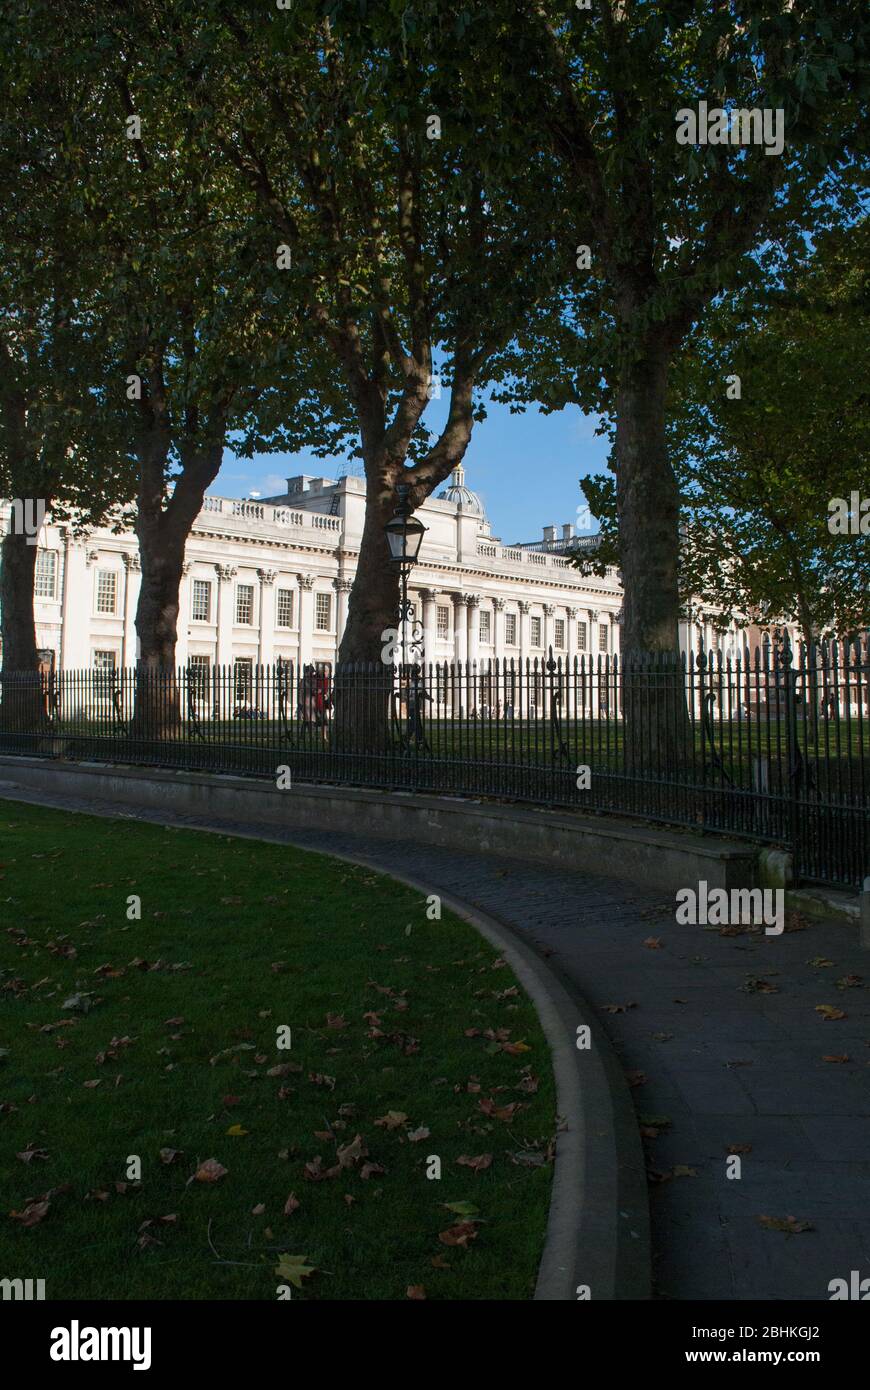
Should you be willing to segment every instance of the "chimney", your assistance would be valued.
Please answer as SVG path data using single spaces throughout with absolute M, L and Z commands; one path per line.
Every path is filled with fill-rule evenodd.
M 567 523 L 562 525 L 562 541 L 566 544 L 573 538 L 574 530 L 573 523 Z
M 552 545 L 555 541 L 556 530 L 555 526 L 545 526 L 543 529 L 543 538 L 546 545 Z

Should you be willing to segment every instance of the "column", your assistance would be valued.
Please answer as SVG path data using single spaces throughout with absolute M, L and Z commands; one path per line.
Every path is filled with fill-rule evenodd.
M 467 619 L 464 595 L 460 594 L 452 595 L 454 614 L 454 653 L 453 658 L 455 662 L 465 664 L 467 660 Z
M 182 567 L 182 576 L 179 583 L 178 612 L 176 624 L 176 641 L 175 662 L 176 668 L 182 668 L 186 666 L 188 660 L 190 609 L 190 581 L 188 577 L 191 567 L 190 562 L 185 561 Z
M 421 594 L 423 609 L 423 632 L 424 662 L 427 664 L 436 662 L 437 656 L 437 603 L 438 591 L 434 589 L 422 589 Z
M 299 663 L 300 677 L 303 668 L 312 662 L 312 644 L 314 625 L 314 599 L 313 594 L 314 576 L 307 574 L 298 574 L 297 579 L 300 586 L 299 619 Z
M 128 554 L 124 553 L 123 559 L 125 570 L 124 621 L 122 643 L 122 655 L 121 664 L 123 668 L 135 666 L 138 654 L 138 638 L 135 627 L 135 617 L 138 605 L 139 592 L 141 587 L 141 561 L 138 553 Z
M 469 665 L 478 660 L 479 650 L 479 613 L 480 595 L 471 594 L 464 597 L 467 608 L 467 657 Z
M 237 568 L 228 565 L 214 564 L 217 578 L 217 610 L 216 615 L 217 637 L 215 663 L 219 668 L 230 664 L 232 657 L 232 636 L 234 619 L 233 606 L 233 592 L 232 581 L 237 573 Z
M 566 636 L 566 658 L 569 670 L 573 671 L 574 661 L 577 654 L 576 639 L 577 633 L 578 609 L 574 607 L 567 607 L 565 611 L 567 627 Z
M 275 596 L 274 583 L 277 571 L 258 568 L 257 573 L 260 583 L 258 661 L 261 666 L 272 666 L 274 662 L 275 616 Z
M 530 602 L 523 600 L 518 600 L 519 618 L 519 631 L 518 638 L 521 669 L 524 669 L 525 662 L 529 655 L 529 640 L 530 636 L 529 623 Z
M 503 665 L 506 655 L 504 641 L 504 619 L 505 599 L 497 596 L 493 601 L 493 649 L 495 658 Z
M 589 680 L 589 717 L 596 717 L 599 710 L 598 646 L 598 627 L 599 615 L 598 610 L 586 609 L 588 626 L 588 647 L 590 675 Z
M 550 604 L 543 604 L 542 642 L 545 668 L 550 655 L 550 647 L 552 646 L 554 633 L 553 624 L 553 620 L 556 610 L 554 605 Z
M 548 664 L 551 658 L 551 649 L 554 638 L 554 631 L 553 622 L 556 609 L 553 604 L 543 604 L 542 640 L 543 644 L 542 707 L 544 715 L 549 717 L 550 711 L 551 682 L 555 683 L 557 679 L 556 673 L 551 674 L 548 669 Z M 552 654 L 554 660 L 559 659 L 555 650 Z
M 333 583 L 337 596 L 336 621 L 336 662 L 347 620 L 349 596 L 352 586 L 352 580 L 347 578 L 336 578 Z
M 63 608 L 62 613 L 62 664 L 66 670 L 82 669 L 90 665 L 90 628 L 93 605 L 92 578 L 88 571 L 86 563 L 85 542 L 71 538 L 69 531 L 65 554 Z

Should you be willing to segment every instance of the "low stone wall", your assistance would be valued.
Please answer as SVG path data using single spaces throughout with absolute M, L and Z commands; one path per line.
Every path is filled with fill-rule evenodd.
M 22 757 L 1 756 L 0 777 L 33 791 L 103 799 L 131 807 L 164 808 L 195 818 L 357 832 L 389 839 L 410 838 L 442 847 L 475 850 L 623 879 L 671 892 L 704 879 L 711 888 L 754 887 L 758 881 L 759 847 L 710 835 L 661 829 L 613 817 L 573 814 L 459 798 L 301 783 L 283 791 L 267 779 Z

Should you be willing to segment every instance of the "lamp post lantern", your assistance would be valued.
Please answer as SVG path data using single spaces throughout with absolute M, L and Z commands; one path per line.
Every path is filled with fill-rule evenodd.
M 384 525 L 391 561 L 400 568 L 401 595 L 399 617 L 401 633 L 402 667 L 406 666 L 406 626 L 409 619 L 408 582 L 410 571 L 418 557 L 424 533 L 427 529 L 413 514 L 408 500 L 410 489 L 407 484 L 399 484 L 396 489 L 397 504 L 393 517 Z

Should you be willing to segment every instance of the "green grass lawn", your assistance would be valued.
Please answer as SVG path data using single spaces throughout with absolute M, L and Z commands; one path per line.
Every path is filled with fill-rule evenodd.
M 533 1293 L 548 1209 L 556 1105 L 548 1052 L 535 1012 L 508 969 L 472 929 L 448 913 L 430 922 L 422 895 L 371 872 L 283 846 L 3 803 L 0 821 L 0 1277 L 45 1278 L 48 1299 L 274 1299 L 286 1278 L 275 1273 L 282 1256 L 307 1257 L 293 1299 L 405 1299 L 409 1286 L 423 1286 L 428 1299 L 526 1299 Z M 141 920 L 128 920 L 130 895 L 141 898 Z M 430 1156 L 440 1158 L 441 1179 L 427 1178 Z M 278 1028 L 291 1029 L 290 1050 L 278 1048 Z M 128 1175 L 129 1157 L 141 1159 L 141 1180 Z M 227 1171 L 207 1182 L 210 1159 Z

